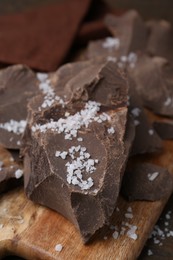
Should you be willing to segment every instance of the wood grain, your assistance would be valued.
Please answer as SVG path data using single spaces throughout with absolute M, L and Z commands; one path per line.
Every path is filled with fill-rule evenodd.
M 127 221 L 124 215 L 126 212 L 128 207 L 131 206 L 133 211 L 133 219 L 128 220 L 129 223 L 138 227 L 137 233 L 138 239 L 134 240 L 125 235 L 120 236 L 116 241 L 112 236 L 113 231 L 108 228 L 98 233 L 93 242 L 88 245 L 83 245 L 80 235 L 73 225 L 62 216 L 55 212 L 46 208 L 35 204 L 27 199 L 23 191 L 23 187 L 3 195 L 0 199 L 0 222 L 3 226 L 0 231 L 0 257 L 9 254 L 14 254 L 29 259 L 101 259 L 115 259 L 119 260 L 136 259 L 140 253 L 153 227 L 160 215 L 168 199 L 168 198 L 155 202 L 137 202 L 129 203 L 119 196 L 118 205 L 120 211 L 115 211 L 112 220 L 112 225 L 120 226 L 122 221 Z M 165 166 L 173 173 L 173 163 L 172 159 L 173 155 L 173 142 L 164 142 L 164 148 L 162 154 L 156 156 L 148 157 L 147 160 L 150 161 L 155 162 L 160 165 Z M 64 246 L 61 252 L 55 252 L 55 245 L 60 243 Z M 107 240 L 104 240 L 103 236 L 107 236 Z M 6 152 L 3 150 L 0 157 Z

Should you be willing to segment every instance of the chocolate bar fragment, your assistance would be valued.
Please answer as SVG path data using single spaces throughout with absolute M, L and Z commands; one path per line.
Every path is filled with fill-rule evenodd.
M 161 152 L 162 148 L 163 148 L 162 141 L 157 133 L 154 129 L 152 125 L 147 118 L 147 117 L 143 108 L 141 99 L 136 90 L 136 85 L 134 81 L 129 77 L 129 114 L 132 116 L 134 125 L 135 125 L 135 136 L 130 155 L 135 155 L 139 154 Z
M 25 190 L 28 197 L 32 200 L 48 207 L 60 213 L 71 221 L 79 230 L 85 243 L 90 239 L 95 232 L 108 222 L 115 208 L 117 199 L 119 193 L 121 181 L 134 133 L 132 127 L 126 135 L 128 82 L 123 73 L 119 70 L 115 64 L 111 62 L 94 64 L 90 62 L 79 62 L 62 66 L 58 71 L 50 75 L 50 79 L 55 94 L 53 103 L 47 107 L 41 106 L 45 100 L 41 95 L 34 98 L 29 102 L 28 111 L 28 122 L 24 136 L 24 141 L 26 145 L 23 151 L 24 155 L 24 168 L 25 170 L 24 181 Z
M 153 164 L 147 163 L 140 163 L 136 164 L 132 164 L 130 168 L 127 168 L 127 169 L 124 175 L 122 185 L 122 190 L 121 190 L 123 194 L 128 200 L 132 201 L 137 200 L 141 200 L 154 201 L 159 200 L 170 195 L 173 189 L 173 180 L 171 176 L 167 170 L 159 166 Z
M 23 175 L 23 170 L 16 165 L 12 166 L 12 165 L 7 167 L 3 167 L 0 162 L 0 194 L 8 191 L 22 184 L 22 182 L 23 178 L 21 178 Z
M 173 115 L 173 78 L 172 80 L 173 69 L 165 58 L 157 57 L 151 58 L 144 55 L 140 56 L 142 57 L 138 57 L 138 60 L 135 69 L 131 70 L 130 74 L 136 84 L 137 90 L 141 98 L 144 105 L 145 106 L 150 109 L 157 114 L 172 117 Z
M 164 140 L 172 140 L 173 138 L 173 122 L 167 121 L 161 121 L 163 122 L 159 121 L 161 122 L 154 122 L 153 124 L 154 128 L 160 137 Z
M 31 97 L 38 93 L 38 87 L 36 83 L 37 82 L 35 74 L 31 70 L 25 66 L 21 65 L 14 65 L 16 66 L 11 66 L 7 68 L 0 71 L 0 143 L 3 147 L 11 149 L 19 149 L 21 145 L 21 136 L 24 131 L 26 125 L 27 109 L 27 103 Z
M 167 21 L 163 20 L 158 21 L 152 20 L 153 21 L 149 21 L 146 23 L 148 30 L 149 28 L 149 36 L 148 38 L 146 50 L 148 54 L 154 56 L 158 56 L 163 57 L 170 61 L 173 61 L 173 53 L 172 49 L 173 41 L 173 33 L 171 24 Z
M 124 55 L 128 55 L 130 52 L 143 51 L 144 51 L 146 46 L 147 40 L 147 29 L 145 24 L 138 13 L 134 10 L 130 10 L 123 15 L 122 16 L 108 15 L 105 18 L 105 23 L 108 28 L 114 37 L 119 39 L 120 43 L 119 50 L 120 56 Z

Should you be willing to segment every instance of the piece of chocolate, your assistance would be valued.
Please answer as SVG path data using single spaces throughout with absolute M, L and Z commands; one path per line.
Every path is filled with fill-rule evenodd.
M 0 194 L 4 192 L 8 191 L 22 184 L 22 179 L 23 171 L 20 167 L 16 165 L 12 165 L 7 167 L 3 167 L 3 164 L 2 166 L 0 161 Z
M 24 150 L 24 167 L 25 171 L 24 180 L 25 190 L 27 195 L 31 200 L 54 209 L 70 220 L 80 231 L 84 241 L 87 242 L 95 232 L 108 222 L 115 208 L 122 178 L 130 147 L 130 143 L 133 138 L 133 129 L 124 137 L 126 129 L 128 83 L 126 78 L 117 67 L 114 63 L 110 62 L 106 64 L 87 62 L 79 62 L 72 64 L 68 64 L 62 67 L 54 74 L 50 75 L 51 82 L 54 86 L 55 96 L 54 101 L 50 107 L 40 107 L 44 99 L 40 96 L 33 98 L 28 107 L 28 124 L 25 132 L 24 139 L 26 146 Z M 129 141 L 124 142 L 124 138 Z M 38 112 L 38 107 L 41 108 Z
M 170 61 L 173 61 L 173 53 L 172 49 L 173 41 L 173 33 L 171 23 L 167 22 L 169 21 L 162 20 L 158 21 L 153 20 L 147 22 L 147 26 L 149 30 L 149 36 L 148 38 L 146 50 L 148 54 L 154 56 L 158 56 L 163 57 Z
M 128 167 L 124 175 L 122 185 L 122 190 L 123 195 L 131 201 L 137 200 L 141 200 L 154 201 L 159 200 L 170 195 L 173 189 L 173 181 L 172 177 L 166 169 L 156 165 L 148 163 L 140 163 L 136 164 L 132 164 L 129 168 Z
M 24 131 L 26 125 L 27 109 L 27 103 L 29 99 L 38 93 L 38 87 L 36 83 L 37 82 L 35 74 L 31 70 L 25 66 L 21 65 L 16 65 L 7 68 L 0 71 L 0 144 L 6 148 L 15 149 L 19 149 L 21 145 L 21 136 Z
M 148 153 L 160 152 L 162 149 L 162 142 L 156 131 L 154 129 L 152 125 L 148 120 L 143 107 L 141 99 L 136 90 L 136 86 L 134 81 L 129 77 L 129 112 L 133 118 L 135 127 L 136 127 L 135 136 L 132 147 L 131 154 L 132 155 Z
M 108 15 L 105 18 L 105 23 L 108 28 L 114 37 L 119 39 L 120 42 L 119 49 L 120 56 L 124 55 L 127 56 L 130 52 L 143 51 L 145 50 L 147 39 L 147 29 L 145 24 L 138 13 L 134 10 L 130 10 L 123 15 L 122 16 Z
M 154 122 L 153 124 L 154 128 L 160 137 L 164 140 L 172 140 L 173 138 L 173 122 L 171 121 L 157 121 L 159 122 Z
M 131 70 L 130 74 L 136 84 L 137 90 L 142 99 L 144 106 L 152 110 L 157 114 L 173 117 L 173 80 L 172 76 L 173 72 L 173 68 L 169 64 L 164 58 L 158 57 L 151 58 L 144 55 L 140 56 L 142 57 L 138 57 L 138 60 L 136 64 L 135 69 Z

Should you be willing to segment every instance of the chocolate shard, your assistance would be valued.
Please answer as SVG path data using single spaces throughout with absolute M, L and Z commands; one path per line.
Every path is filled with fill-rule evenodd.
M 147 24 L 146 24 L 149 30 L 149 35 L 146 50 L 149 55 L 156 56 L 164 57 L 165 58 L 172 61 L 173 59 L 173 53 L 172 49 L 173 41 L 173 33 L 171 24 L 167 21 L 163 20 L 158 21 L 152 20 L 150 21 L 148 21 Z
M 172 77 L 173 69 L 168 62 L 164 58 L 158 57 L 151 58 L 143 55 L 137 59 L 138 60 L 134 70 L 131 70 L 130 74 L 136 84 L 137 90 L 141 98 L 144 105 L 145 106 L 150 109 L 157 114 L 173 117 L 173 107 L 172 103 L 173 97 L 173 81 Z
M 159 122 L 154 122 L 153 124 L 154 128 L 160 137 L 164 140 L 172 140 L 173 138 L 173 122 L 171 121 L 157 121 Z
M 114 37 L 119 39 L 120 41 L 119 51 L 120 55 L 128 55 L 129 52 L 142 51 L 144 51 L 146 46 L 147 40 L 147 29 L 145 24 L 136 10 L 130 10 L 123 15 L 121 16 L 115 16 L 110 14 L 105 17 L 105 23 L 108 28 Z
M 95 232 L 108 222 L 115 208 L 122 178 L 130 147 L 130 143 L 133 138 L 133 132 L 132 128 L 125 136 L 126 129 L 127 113 L 127 103 L 128 83 L 126 77 L 119 70 L 115 64 L 111 62 L 102 64 L 101 63 L 93 65 L 92 62 L 84 62 L 65 65 L 56 72 L 50 75 L 52 85 L 54 85 L 55 95 L 55 101 L 50 107 L 41 109 L 40 114 L 37 112 L 42 100 L 41 96 L 36 97 L 31 100 L 28 107 L 28 122 L 24 137 L 26 147 L 23 152 L 24 154 L 24 168 L 25 170 L 24 181 L 25 190 L 28 197 L 32 200 L 48 207 L 60 213 L 71 221 L 79 230 L 85 243 L 90 239 Z
M 136 90 L 136 85 L 134 81 L 129 77 L 129 114 L 132 116 L 134 125 L 135 125 L 136 130 L 135 131 L 135 136 L 130 154 L 133 155 L 148 153 L 160 152 L 163 148 L 162 141 L 150 122 L 149 121 L 143 108 L 141 99 Z
M 168 171 L 166 169 L 156 165 L 148 163 L 135 163 L 137 164 L 132 164 L 126 171 L 123 178 L 122 186 L 122 190 L 123 195 L 131 201 L 137 200 L 141 200 L 154 201 L 159 200 L 170 195 L 173 189 L 173 181 L 172 177 Z
M 13 165 L 6 167 L 8 166 L 4 167 L 3 166 L 2 164 L 0 167 L 0 194 L 8 191 L 22 184 L 22 180 L 24 180 L 21 178 L 23 174 L 23 170 L 17 165 L 11 166 Z
M 105 24 L 112 34 L 112 37 L 108 37 L 104 39 L 95 41 L 91 41 L 88 45 L 86 53 L 86 57 L 90 59 L 101 57 L 103 60 L 112 61 L 117 63 L 118 67 L 123 68 L 129 67 L 130 69 L 134 69 L 137 59 L 137 53 L 144 51 L 147 39 L 147 30 L 145 25 L 138 13 L 132 10 L 121 16 L 107 15 L 105 19 Z
M 38 88 L 36 84 L 36 78 L 34 73 L 30 69 L 25 66 L 21 65 L 14 65 L 16 66 L 11 66 L 7 68 L 0 71 L 0 144 L 4 147 L 11 149 L 19 149 L 21 145 L 20 140 L 21 142 L 21 136 L 24 131 L 26 125 L 27 109 L 27 104 L 28 100 L 32 97 L 38 92 Z

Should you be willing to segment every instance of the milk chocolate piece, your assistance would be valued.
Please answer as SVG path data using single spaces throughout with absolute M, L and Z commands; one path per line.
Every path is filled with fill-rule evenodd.
M 173 78 L 172 80 L 173 69 L 168 62 L 164 58 L 158 57 L 151 58 L 144 55 L 138 58 L 138 60 L 135 69 L 131 70 L 130 74 L 136 83 L 137 90 L 142 99 L 144 105 L 150 109 L 157 114 L 173 117 Z
M 20 166 L 15 165 L 14 166 L 2 167 L 0 167 L 0 194 L 4 192 L 8 191 L 22 184 L 22 178 L 19 176 L 21 176 L 23 171 L 18 167 Z
M 158 56 L 163 57 L 169 60 L 173 61 L 173 53 L 172 49 L 173 41 L 173 33 L 171 25 L 168 21 L 163 20 L 157 21 L 153 20 L 147 22 L 147 26 L 149 30 L 149 34 L 146 51 L 151 55 L 154 56 Z
M 105 18 L 105 23 L 108 28 L 114 37 L 118 38 L 120 41 L 119 51 L 120 55 L 128 55 L 129 52 L 144 51 L 146 46 L 147 38 L 147 29 L 145 24 L 138 13 L 134 10 L 130 10 L 123 15 L 121 16 L 107 15 Z
M 27 110 L 27 104 L 28 100 L 32 97 L 38 92 L 38 88 L 36 84 L 36 78 L 34 73 L 30 69 L 25 66 L 21 65 L 16 65 L 7 68 L 0 71 L 0 144 L 5 147 L 11 149 L 19 149 L 21 145 L 20 140 L 21 142 L 21 136 L 26 124 Z
M 173 189 L 173 182 L 172 177 L 166 169 L 156 165 L 148 163 L 141 163 L 139 164 L 131 165 L 131 166 L 128 170 L 128 167 L 124 175 L 122 185 L 122 191 L 123 195 L 131 201 L 136 200 L 141 200 L 154 201 L 159 200 L 170 195 Z
M 25 171 L 24 182 L 26 194 L 32 200 L 55 210 L 70 220 L 79 230 L 85 243 L 88 241 L 95 232 L 108 222 L 115 208 L 122 178 L 130 147 L 130 143 L 133 138 L 133 130 L 125 134 L 126 127 L 128 82 L 124 74 L 119 71 L 114 63 L 110 62 L 106 64 L 93 64 L 89 62 L 69 64 L 62 67 L 54 74 L 50 76 L 55 92 L 62 98 L 66 95 L 65 104 L 61 105 L 57 100 L 53 105 L 38 112 L 42 97 L 39 96 L 30 101 L 28 108 L 28 124 L 25 132 L 24 139 L 26 143 L 26 147 L 24 151 L 24 167 Z M 57 128 L 59 133 L 50 129 L 54 127 L 52 122 L 58 122 Z M 77 137 L 74 133 L 76 125 L 80 126 L 76 130 Z M 62 127 L 59 125 L 63 122 Z M 74 125 L 71 129 L 71 124 Z
M 154 129 L 152 125 L 147 118 L 147 117 L 143 108 L 141 99 L 136 90 L 136 85 L 134 81 L 129 77 L 129 112 L 133 118 L 134 121 L 133 121 L 136 128 L 135 132 L 135 136 L 132 147 L 131 154 L 132 155 L 148 153 L 160 152 L 162 149 L 162 142 L 156 131 Z
M 160 137 L 164 140 L 172 140 L 173 138 L 173 122 L 171 121 L 161 121 L 163 122 L 159 121 L 161 122 L 154 122 L 153 124 L 154 128 Z

